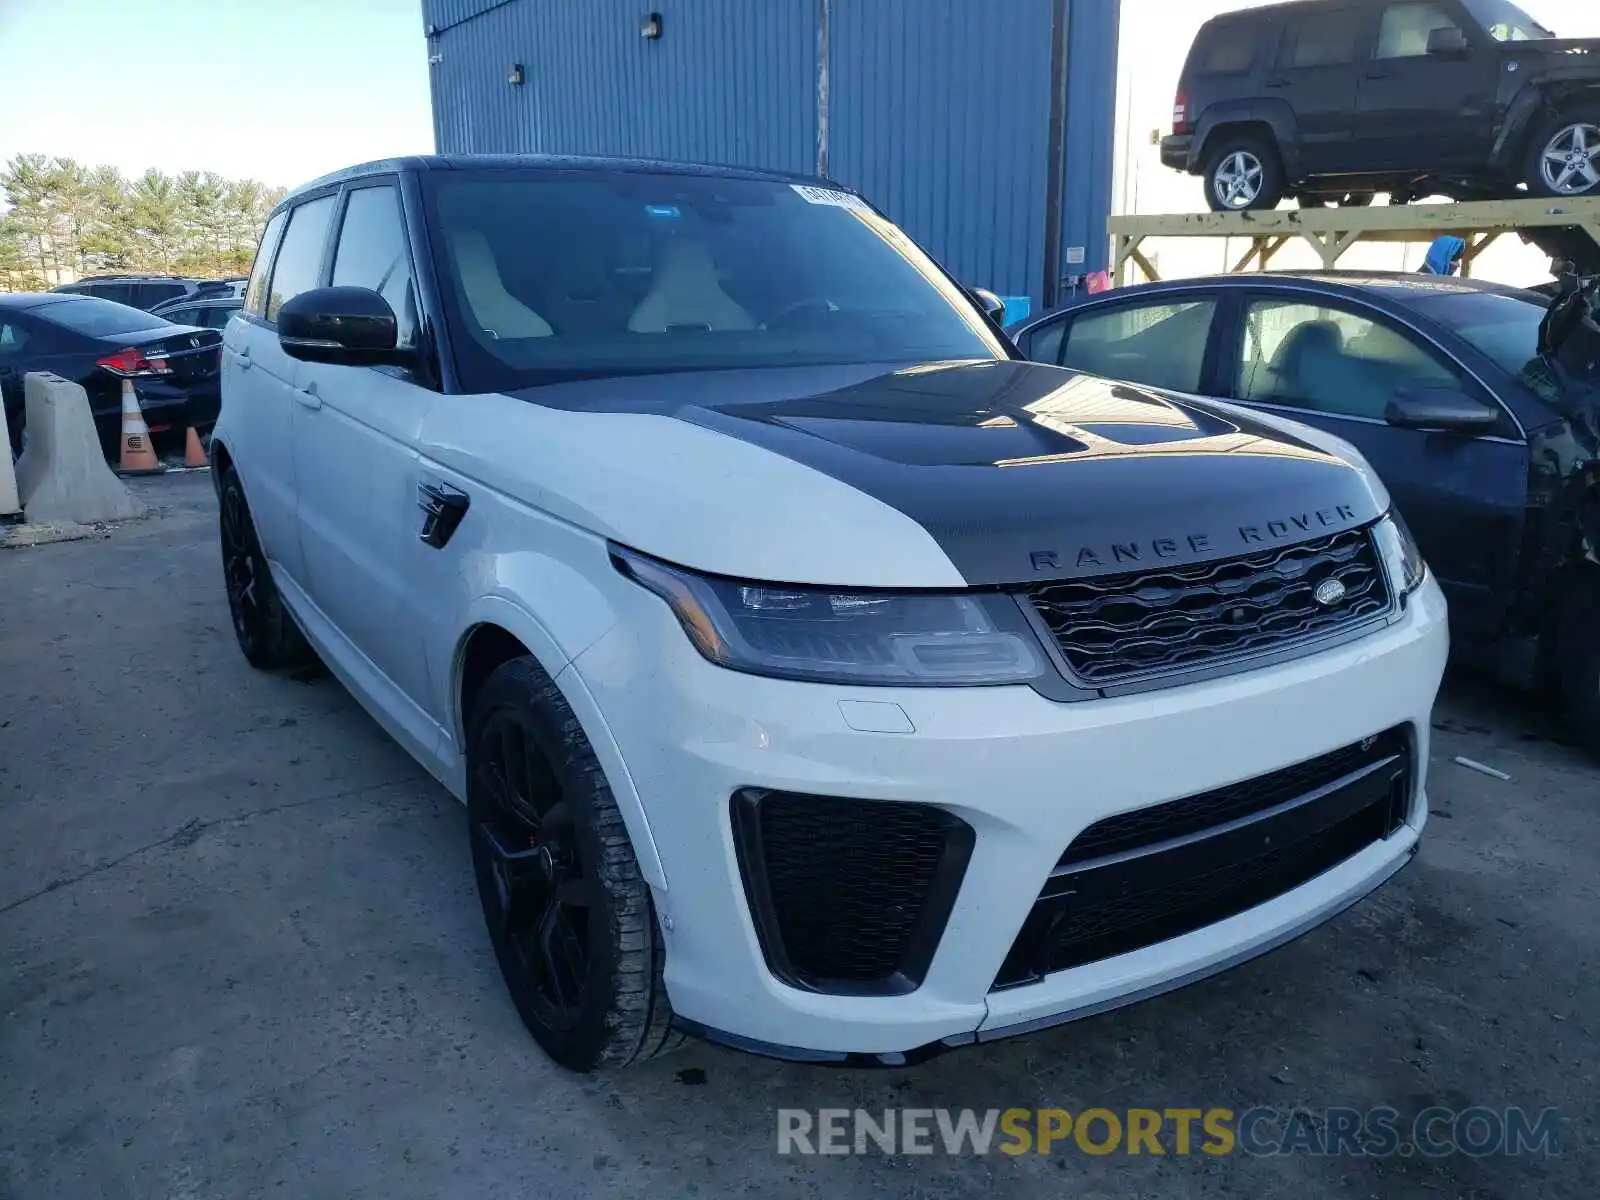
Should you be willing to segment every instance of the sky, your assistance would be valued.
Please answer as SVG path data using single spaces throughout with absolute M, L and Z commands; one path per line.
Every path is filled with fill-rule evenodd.
M 194 169 L 290 187 L 342 166 L 395 154 L 433 151 L 426 48 L 419 0 L 0 0 L 0 162 L 24 151 L 114 165 L 132 176 L 152 167 L 169 172 Z

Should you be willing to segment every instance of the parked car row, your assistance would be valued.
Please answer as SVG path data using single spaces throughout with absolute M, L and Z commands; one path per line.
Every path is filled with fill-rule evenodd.
M 151 311 L 170 305 L 206 298 L 241 297 L 243 292 L 244 277 L 230 277 L 219 279 L 203 279 L 173 275 L 137 274 L 110 274 L 91 276 L 53 288 L 53 292 L 90 296 Z
M 1190 51 L 1175 99 L 1172 134 L 1161 141 L 1161 160 L 1171 168 L 1204 176 L 1206 202 L 1215 211 L 1271 209 L 1288 196 L 1303 204 L 1368 204 L 1379 191 L 1402 203 L 1431 194 L 1477 200 L 1525 194 L 1548 197 L 1600 196 L 1600 39 L 1561 39 L 1508 0 L 1309 0 L 1223 14 L 1205 24 Z
M 84 386 L 104 451 L 111 456 L 119 442 L 122 382 L 131 379 L 152 434 L 183 431 L 187 425 L 206 430 L 215 422 L 220 403 L 219 378 L 220 331 L 213 328 L 198 328 L 99 297 L 59 292 L 0 294 L 0 393 L 11 438 L 10 454 L 20 454 L 25 436 L 24 376 L 30 372 L 50 372 Z

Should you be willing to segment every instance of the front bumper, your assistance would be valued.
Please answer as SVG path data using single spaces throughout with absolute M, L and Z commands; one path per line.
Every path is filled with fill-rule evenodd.
M 700 659 L 663 603 L 639 588 L 617 593 L 620 623 L 567 668 L 603 716 L 628 776 L 612 783 L 636 790 L 667 885 L 654 897 L 668 938 L 666 981 L 674 1009 L 688 1025 L 750 1048 L 821 1058 L 850 1054 L 894 1056 L 926 1047 L 999 1037 L 1099 1011 L 1189 982 L 1271 948 L 1327 919 L 1382 883 L 1410 858 L 1426 815 L 1424 781 L 1430 714 L 1443 671 L 1448 643 L 1444 600 L 1431 580 L 1410 599 L 1402 619 L 1367 638 L 1291 662 L 1170 690 L 1089 702 L 1055 703 L 1026 688 L 911 689 L 857 688 L 774 680 L 723 670 Z M 1003 961 L 1062 852 L 1079 832 L 1102 818 L 1255 778 L 1402 724 L 1412 728 L 1419 771 L 1406 820 L 1395 832 L 1277 898 L 1189 933 L 1001 991 L 990 991 Z M 742 884 L 729 808 L 734 792 L 751 787 L 858 799 L 930 803 L 960 817 L 976 834 L 965 875 L 920 986 L 898 995 L 828 995 L 781 982 L 767 966 Z M 912 732 L 864 732 L 908 724 Z

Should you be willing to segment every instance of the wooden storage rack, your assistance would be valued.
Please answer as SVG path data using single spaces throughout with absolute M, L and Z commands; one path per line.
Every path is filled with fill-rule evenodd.
M 1250 240 L 1250 248 L 1231 270 L 1266 269 L 1277 252 L 1295 238 L 1310 243 L 1326 269 L 1334 269 L 1343 253 L 1361 242 L 1428 244 L 1441 235 L 1457 235 L 1467 243 L 1461 271 L 1469 275 L 1474 261 L 1493 241 L 1513 233 L 1546 249 L 1554 257 L 1573 257 L 1590 269 L 1600 271 L 1600 196 L 1574 199 L 1523 199 L 1420 205 L 1292 209 L 1257 212 L 1181 214 L 1111 217 L 1107 226 L 1113 240 L 1113 275 L 1116 286 L 1124 286 L 1132 263 L 1151 281 L 1161 278 L 1140 246 L 1151 237 L 1234 238 Z

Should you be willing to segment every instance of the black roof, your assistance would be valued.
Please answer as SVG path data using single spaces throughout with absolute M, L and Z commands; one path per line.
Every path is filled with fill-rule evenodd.
M 1172 279 L 1117 289 L 1114 294 L 1119 296 L 1189 287 L 1250 287 L 1268 283 L 1299 282 L 1318 285 L 1332 292 L 1357 293 L 1376 290 L 1400 296 L 1448 293 L 1489 293 L 1515 296 L 1528 293 L 1526 289 L 1479 279 L 1406 272 L 1343 270 L 1276 270 L 1267 272 L 1246 272 Z M 1095 300 L 1109 299 L 1113 293 L 1095 294 Z
M 64 287 L 89 282 L 137 280 L 144 281 L 193 281 L 196 277 L 167 273 L 143 272 L 115 273 L 96 274 L 83 276 L 69 284 L 59 285 Z
M 840 184 L 811 175 L 736 166 L 620 157 L 523 154 L 455 154 L 399 157 L 363 163 L 321 176 L 292 190 L 277 207 L 282 207 L 308 192 L 373 175 L 412 172 L 463 170 L 542 170 L 565 173 L 571 172 L 673 174 L 694 176 L 811 184 L 839 190 L 851 190 Z
M 1270 284 L 1304 285 L 1316 294 L 1384 301 L 1407 306 L 1440 294 L 1489 294 L 1516 297 L 1547 304 L 1549 297 L 1531 290 L 1478 279 L 1399 272 L 1320 270 L 1315 269 L 1236 273 L 1172 279 L 1134 285 L 1105 292 L 1080 295 L 1051 310 L 1026 317 L 1007 328 L 1014 331 L 1025 330 L 1061 312 L 1143 295 L 1158 295 L 1194 288 L 1250 288 Z
M 12 293 L 0 294 L 0 307 L 15 310 L 25 310 L 56 303 L 75 302 L 96 298 L 83 296 L 75 293 L 47 292 L 35 293 Z

